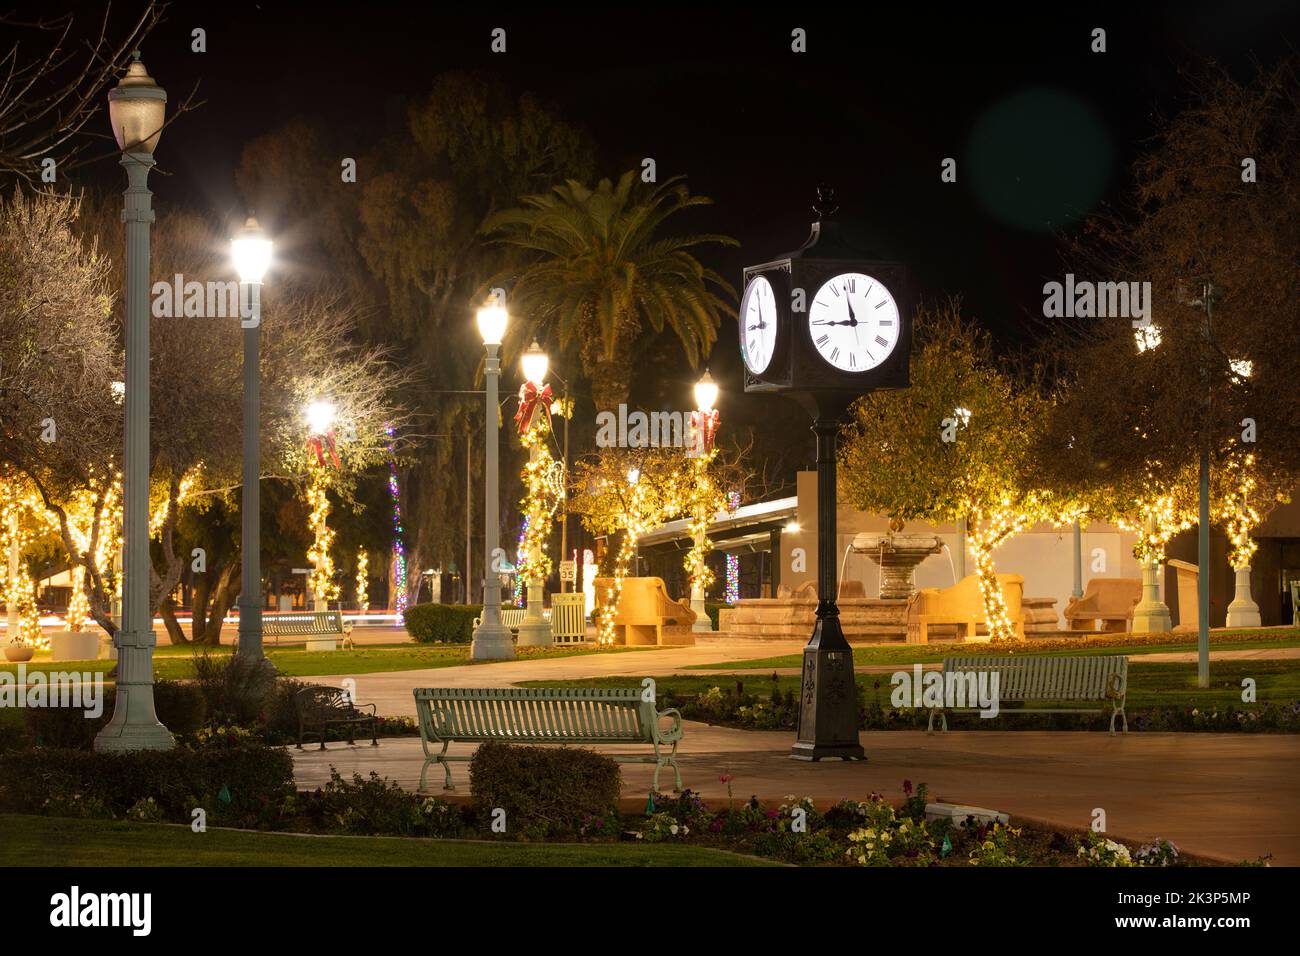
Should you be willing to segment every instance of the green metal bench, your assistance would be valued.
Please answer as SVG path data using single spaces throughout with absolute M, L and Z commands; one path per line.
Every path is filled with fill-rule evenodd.
M 1128 733 L 1125 707 L 1128 659 L 1124 656 L 1004 656 L 996 657 L 944 658 L 942 674 L 999 673 L 999 714 L 1042 713 L 1105 713 L 1105 702 L 1111 703 L 1110 734 L 1115 734 L 1115 718 L 1122 720 L 1123 732 Z M 1002 711 L 1001 704 L 1005 702 L 1071 702 L 1096 701 L 1100 706 L 1061 708 L 1024 707 Z M 947 731 L 946 712 L 979 712 L 977 707 L 931 707 L 927 731 L 933 732 L 935 715 L 941 718 L 943 731 Z
M 345 648 L 351 645 L 351 626 L 344 621 L 341 611 L 321 611 L 319 612 L 295 612 L 264 616 L 262 623 L 264 635 L 274 637 L 274 643 L 278 644 L 281 637 L 306 637 L 309 643 L 329 637 L 332 648 L 334 635 L 343 636 Z
M 502 625 L 511 630 L 512 634 L 517 637 L 517 632 L 526 615 L 526 608 L 501 608 L 499 612 Z M 472 628 L 476 631 L 482 625 L 482 614 L 473 619 Z
M 325 740 L 328 730 L 333 727 L 340 727 L 345 730 L 348 744 L 354 744 L 354 728 L 367 727 L 372 737 L 372 746 L 378 746 L 377 737 L 378 718 L 376 705 L 372 703 L 363 705 L 355 703 L 347 689 L 322 685 L 308 685 L 294 694 L 294 704 L 298 719 L 297 749 L 303 749 L 302 744 L 307 735 L 315 734 L 319 739 L 321 750 L 325 750 Z
M 451 742 L 479 743 L 497 741 L 513 744 L 644 744 L 654 747 L 654 756 L 612 756 L 618 762 L 655 763 L 653 787 L 657 791 L 660 770 L 665 766 L 673 767 L 676 791 L 683 789 L 676 758 L 677 746 L 683 735 L 682 716 L 675 708 L 657 712 L 652 693 L 644 700 L 642 688 L 515 688 L 501 689 L 417 688 L 413 690 L 425 759 L 419 789 L 425 790 L 428 766 L 436 763 L 444 766 L 446 789 L 453 789 L 449 760 L 469 761 L 470 755 L 449 756 L 447 752 Z M 671 727 L 660 728 L 661 719 L 672 719 Z M 671 745 L 671 751 L 665 754 L 660 748 Z

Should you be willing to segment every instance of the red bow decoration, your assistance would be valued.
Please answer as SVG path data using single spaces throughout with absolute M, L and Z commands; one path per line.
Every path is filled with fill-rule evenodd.
M 719 412 L 716 408 L 705 413 L 697 410 L 692 413 L 692 427 L 695 434 L 701 436 L 704 445 L 699 451 L 706 453 L 712 450 L 720 421 Z
M 323 468 L 326 464 L 325 455 L 326 448 L 335 469 L 340 470 L 341 464 L 337 454 L 334 429 L 330 429 L 323 435 L 313 435 L 308 441 L 306 446 L 308 450 L 314 450 L 319 466 Z
M 527 382 L 521 386 L 518 397 L 519 407 L 514 419 L 518 426 L 518 432 L 522 435 L 528 430 L 538 405 L 547 405 L 552 397 L 552 391 L 549 384 L 545 385 L 539 389 L 534 382 Z

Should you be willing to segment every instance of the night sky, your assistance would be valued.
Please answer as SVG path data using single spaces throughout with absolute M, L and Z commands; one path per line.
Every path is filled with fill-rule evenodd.
M 1122 201 L 1129 187 L 1127 167 L 1159 114 L 1177 111 L 1186 92 L 1178 71 L 1208 57 L 1246 79 L 1254 57 L 1268 65 L 1295 43 L 1296 4 L 1280 2 L 1132 4 L 1073 13 L 1055 4 L 1030 12 L 945 12 L 928 4 L 858 5 L 855 13 L 830 4 L 720 10 L 650 4 L 573 10 L 493 7 L 490 15 L 466 15 L 473 5 L 366 3 L 176 3 L 143 50 L 150 71 L 176 102 L 197 82 L 205 105 L 165 132 L 153 181 L 160 216 L 171 202 L 203 206 L 222 214 L 243 209 L 233 177 L 243 144 L 297 116 L 320 117 L 357 138 L 360 155 L 376 117 L 427 90 L 432 76 L 449 68 L 498 71 L 517 89 L 537 92 L 592 132 L 603 152 L 599 168 L 611 177 L 654 156 L 661 178 L 685 172 L 691 190 L 714 198 L 716 206 L 690 226 L 734 235 L 742 246 L 704 256 L 738 286 L 741 267 L 797 247 L 806 238 L 815 184 L 823 180 L 836 188 L 842 217 L 878 235 L 914 267 L 926 294 L 957 293 L 1004 344 L 1014 345 L 1041 313 L 1043 281 L 1061 276 L 1060 239 L 1104 202 Z M 727 324 L 710 364 L 725 386 L 740 383 L 735 326 Z M 940 182 L 940 162 L 947 156 L 958 160 L 958 183 Z M 490 53 L 490 30 L 507 29 L 507 53 Z M 190 30 L 207 30 L 207 53 L 190 53 Z M 808 53 L 791 53 L 791 29 L 807 30 Z M 1092 28 L 1106 28 L 1107 53 L 1090 52 Z M 120 173 L 110 161 L 102 171 L 115 184 Z

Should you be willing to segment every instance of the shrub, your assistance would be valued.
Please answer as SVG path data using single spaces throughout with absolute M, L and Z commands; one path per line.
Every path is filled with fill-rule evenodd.
M 373 772 L 366 779 L 355 773 L 349 782 L 331 767 L 331 778 L 324 788 L 300 798 L 305 810 L 317 828 L 366 835 L 431 836 L 457 836 L 463 828 L 459 809 L 443 801 L 420 796 Z
M 266 825 L 286 795 L 293 792 L 292 759 L 284 750 L 262 746 L 192 750 L 182 747 L 170 750 L 115 753 L 43 748 L 0 754 L 0 808 L 11 812 L 30 813 L 57 812 L 59 808 L 78 800 L 95 807 L 103 806 L 105 815 L 121 817 L 147 797 L 153 799 L 164 819 L 188 823 L 192 809 L 203 807 L 210 823 L 239 826 Z
M 470 784 L 475 806 L 482 818 L 489 820 L 494 809 L 505 810 L 508 833 L 531 838 L 575 835 L 591 817 L 603 817 L 616 805 L 621 792 L 621 775 L 617 762 L 593 751 L 575 748 L 541 748 L 490 742 L 479 747 L 470 764 Z
M 473 620 L 482 613 L 482 605 L 455 605 L 426 603 L 414 605 L 404 611 L 405 628 L 414 640 L 421 643 L 442 643 L 465 644 L 471 643 L 473 634 Z
M 226 723 L 246 724 L 264 720 L 269 703 L 274 693 L 278 676 L 272 667 L 252 663 L 236 655 L 213 655 L 202 653 L 194 657 L 195 683 L 206 701 L 208 713 L 211 718 Z
M 730 604 L 705 601 L 705 607 L 706 613 L 710 620 L 713 631 L 718 631 L 720 626 L 720 610 L 732 607 Z
M 111 718 L 115 704 L 115 687 L 105 687 L 102 714 L 94 718 L 88 717 L 82 708 L 58 707 L 24 709 L 24 717 L 30 742 L 42 747 L 90 750 L 95 736 Z M 182 736 L 192 735 L 203 726 L 207 711 L 206 701 L 199 688 L 191 684 L 170 680 L 156 680 L 154 686 L 155 709 L 159 720 L 173 733 Z

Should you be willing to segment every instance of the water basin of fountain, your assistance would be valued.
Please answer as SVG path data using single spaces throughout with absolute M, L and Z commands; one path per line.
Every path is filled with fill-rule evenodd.
M 915 592 L 914 569 L 929 556 L 940 553 L 944 547 L 941 539 L 933 534 L 889 532 L 862 532 L 855 536 L 848 551 L 867 556 L 878 564 L 880 569 L 880 599 L 907 600 Z

